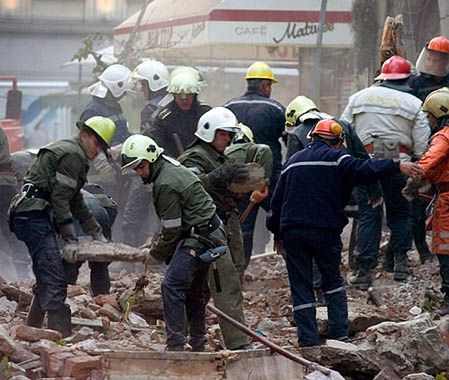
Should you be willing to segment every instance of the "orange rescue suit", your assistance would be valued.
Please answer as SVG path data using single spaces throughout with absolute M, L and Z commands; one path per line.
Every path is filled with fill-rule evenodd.
M 428 150 L 419 161 L 419 165 L 424 169 L 426 179 L 437 186 L 437 188 L 441 187 L 435 203 L 432 219 L 432 253 L 449 255 L 449 125 L 445 125 L 443 128 L 433 135 L 430 141 L 430 145 Z

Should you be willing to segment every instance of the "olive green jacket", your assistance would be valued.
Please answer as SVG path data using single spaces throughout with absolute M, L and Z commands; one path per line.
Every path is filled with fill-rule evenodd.
M 232 211 L 237 211 L 237 204 L 233 197 L 233 193 L 224 187 L 217 188 L 212 185 L 209 180 L 207 174 L 221 166 L 228 158 L 228 157 L 215 150 L 211 145 L 200 140 L 197 140 L 194 144 L 183 153 L 178 159 L 183 165 L 187 167 L 201 179 L 206 190 L 212 197 L 217 207 L 219 215 Z
M 164 260 L 172 256 L 178 243 L 187 236 L 193 227 L 204 223 L 211 219 L 215 212 L 215 206 L 212 199 L 207 193 L 198 177 L 185 167 L 175 160 L 162 155 L 152 166 L 150 182 L 153 182 L 153 200 L 156 212 L 161 221 L 162 227 L 161 232 L 157 238 L 152 244 L 150 250 L 150 254 L 154 257 L 160 260 Z
M 77 219 L 82 223 L 92 216 L 91 212 L 85 204 L 80 191 L 87 181 L 87 173 L 89 169 L 89 160 L 78 139 L 71 139 L 69 140 L 60 140 L 49 144 L 41 148 L 36 158 L 24 178 L 24 182 L 28 182 L 33 184 L 39 189 L 49 195 L 47 200 L 40 198 L 26 198 L 22 200 L 14 211 L 17 212 L 24 212 L 36 210 L 42 210 L 51 204 L 54 212 L 54 222 L 59 226 L 73 222 L 73 218 Z
M 225 150 L 225 155 L 234 160 L 240 163 L 250 163 L 252 162 L 257 163 L 263 167 L 265 171 L 265 176 L 268 180 L 271 177 L 273 164 L 273 156 L 271 150 L 269 146 L 264 144 L 257 144 L 253 142 L 246 143 L 241 143 L 233 144 Z
M 17 186 L 17 181 L 13 173 L 12 168 L 12 160 L 11 156 L 9 152 L 9 148 L 8 141 L 4 132 L 2 128 L 0 128 L 0 185 L 13 186 Z

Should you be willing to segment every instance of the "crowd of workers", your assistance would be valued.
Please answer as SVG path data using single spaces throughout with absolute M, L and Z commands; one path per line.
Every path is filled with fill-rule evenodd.
M 53 142 L 36 151 L 10 155 L 6 139 L 0 129 L 1 230 L 14 251 L 13 262 L 19 274 L 29 262 L 21 242 L 27 247 L 36 281 L 27 324 L 40 328 L 48 314 L 48 327 L 60 331 L 63 337 L 71 335 L 70 309 L 66 303 L 67 285 L 76 283 L 80 264 L 67 261 L 83 234 L 104 242 L 111 241 L 111 228 L 118 212 L 115 200 L 122 199 L 125 187 L 129 197 L 121 203 L 123 242 L 133 246 L 150 248 L 146 265 L 168 264 L 162 285 L 167 351 L 184 351 L 188 342 L 192 351 L 205 350 L 205 309 L 210 297 L 218 308 L 244 325 L 242 285 L 253 248 L 253 234 L 259 206 L 268 211 L 266 226 L 274 235 L 275 250 L 284 256 L 290 281 L 293 314 L 301 347 L 320 344 L 316 318 L 317 302 L 327 304 L 330 336 L 340 340 L 348 340 L 348 315 L 345 282 L 340 272 L 342 248 L 341 234 L 350 217 L 354 218 L 355 250 L 355 271 L 347 280 L 348 285 L 364 290 L 372 286 L 372 272 L 378 263 L 384 208 L 390 235 L 382 268 L 393 273 L 395 281 L 405 281 L 410 274 L 407 255 L 414 241 L 422 263 L 438 258 L 444 298 L 439 314 L 449 314 L 449 161 L 449 40 L 441 36 L 431 40 L 421 52 L 414 73 L 408 60 L 396 55 L 387 60 L 372 85 L 352 95 L 339 119 L 320 111 L 312 99 L 300 94 L 286 107 L 270 98 L 272 85 L 277 82 L 269 65 L 255 61 L 246 71 L 247 92 L 214 109 L 198 99 L 204 79 L 195 68 L 179 66 L 170 73 L 160 61 L 144 61 L 132 71 L 120 64 L 110 65 L 89 88 L 92 98 L 77 123 L 79 130 L 77 138 Z M 119 101 L 137 86 L 147 101 L 141 113 L 141 133 L 131 135 Z M 232 350 L 252 348 L 247 336 L 224 320 L 219 321 L 225 345 Z M 92 294 L 109 293 L 108 265 L 90 261 Z M 265 180 L 248 189 L 255 166 L 264 168 Z M 432 250 L 426 244 L 426 228 L 432 229 Z M 433 206 L 431 225 L 425 223 L 428 206 Z M 287 143 L 287 157 L 283 157 L 282 146 Z

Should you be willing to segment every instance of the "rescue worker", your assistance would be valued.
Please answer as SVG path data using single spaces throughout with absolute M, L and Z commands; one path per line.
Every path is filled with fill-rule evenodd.
M 268 211 L 269 207 L 269 202 L 267 201 L 268 193 L 268 186 L 272 171 L 273 159 L 271 151 L 267 145 L 254 143 L 254 136 L 249 126 L 239 123 L 240 130 L 234 137 L 230 146 L 226 148 L 224 154 L 231 159 L 237 162 L 244 163 L 254 162 L 259 164 L 264 168 L 266 180 L 266 184 L 261 189 L 256 189 L 251 193 L 249 198 L 252 205 L 259 204 Z M 244 269 L 248 267 L 251 257 L 251 256 L 247 254 L 251 252 L 244 251 L 245 260 Z M 240 216 L 240 222 L 245 215 L 246 209 Z M 241 198 L 246 197 L 246 194 L 242 194 Z M 246 239 L 244 235 L 242 239 Z
M 432 135 L 429 148 L 418 163 L 425 173 L 423 178 L 436 186 L 437 194 L 432 216 L 431 220 L 432 238 L 432 252 L 436 254 L 439 262 L 441 279 L 442 281 L 441 290 L 444 295 L 444 300 L 441 308 L 437 313 L 441 316 L 449 314 L 449 199 L 449 164 L 448 160 L 449 144 L 449 88 L 442 88 L 431 93 L 425 100 L 423 106 L 423 110 L 427 115 L 432 131 Z
M 409 83 L 414 92 L 411 92 L 423 102 L 430 93 L 435 90 L 449 85 L 449 40 L 443 36 L 439 36 L 430 40 L 429 42 L 422 50 L 416 64 L 416 69 L 419 74 L 411 76 Z
M 442 36 L 439 36 L 434 38 L 423 48 L 417 61 L 416 68 L 419 75 L 411 75 L 409 83 L 412 89 L 411 93 L 419 98 L 423 102 L 430 93 L 435 90 L 449 85 L 449 40 Z M 423 264 L 427 261 L 436 258 L 430 250 L 426 241 L 426 209 L 429 203 L 428 201 L 420 198 L 414 198 L 412 201 L 412 222 L 413 236 L 416 248 L 419 254 L 420 259 Z
M 110 119 L 116 124 L 116 132 L 111 143 L 112 146 L 123 143 L 130 134 L 128 128 L 128 123 L 124 115 L 119 102 L 127 93 L 133 92 L 134 83 L 131 79 L 131 72 L 127 67 L 120 64 L 114 64 L 107 67 L 99 77 L 97 82 L 87 88 L 92 97 L 92 101 L 86 106 L 79 119 L 84 122 L 95 116 L 102 116 Z
M 159 145 L 164 147 L 165 154 L 174 158 L 178 157 L 194 140 L 194 135 L 198 121 L 203 114 L 212 108 L 206 104 L 202 103 L 197 99 L 200 92 L 200 87 L 197 77 L 191 73 L 183 71 L 171 78 L 168 88 L 168 92 L 173 95 L 174 99 L 165 107 L 160 110 L 155 118 L 154 122 L 148 132 L 148 136 L 155 140 Z
M 362 90 L 351 96 L 341 118 L 352 125 L 364 145 L 367 152 L 375 158 L 389 158 L 400 159 L 405 162 L 410 161 L 412 153 L 418 158 L 426 151 L 428 138 L 430 130 L 427 120 L 421 109 L 421 101 L 414 96 L 402 91 L 403 87 L 407 85 L 411 70 L 410 62 L 399 56 L 393 56 L 384 62 L 379 76 L 374 79 L 382 81 Z M 387 223 L 391 233 L 384 263 L 384 268 L 388 271 L 394 271 L 394 280 L 399 281 L 405 280 L 410 272 L 407 263 L 407 252 L 411 249 L 412 239 L 410 204 L 402 195 L 401 191 L 407 181 L 403 175 L 397 174 L 381 180 L 381 184 L 385 203 Z
M 184 333 L 184 315 L 186 315 L 189 324 L 190 338 L 189 343 L 194 351 L 203 351 L 205 342 L 205 310 L 206 302 L 202 286 L 209 269 L 209 262 L 205 261 L 203 254 L 219 249 L 226 252 L 226 239 L 221 221 L 215 212 L 216 208 L 211 198 L 207 193 L 198 177 L 178 162 L 162 154 L 163 150 L 150 137 L 135 135 L 127 139 L 122 148 L 122 170 L 134 169 L 146 185 L 152 183 L 154 188 L 154 204 L 162 225 L 161 233 L 150 246 L 150 256 L 146 264 L 157 264 L 167 260 L 170 262 L 161 286 L 164 306 L 164 316 L 166 327 L 166 351 L 183 351 L 186 340 Z
M 233 136 L 239 129 L 235 115 L 228 109 L 221 107 L 215 107 L 203 115 L 198 122 L 198 127 L 195 133 L 196 140 L 179 158 L 180 162 L 199 176 L 206 190 L 211 196 L 217 208 L 217 213 L 224 224 L 229 248 L 232 257 L 224 257 L 216 261 L 216 265 L 219 275 L 222 288 L 220 292 L 210 272 L 209 276 L 209 283 L 212 297 L 216 306 L 234 319 L 244 324 L 243 305 L 243 299 L 241 287 L 241 281 L 244 269 L 244 257 L 242 236 L 238 216 L 238 212 L 234 194 L 227 189 L 227 182 L 247 175 L 240 165 L 233 164 L 224 154 L 225 149 L 230 145 Z M 226 347 L 231 350 L 250 348 L 247 336 L 226 322 L 220 319 L 220 326 Z
M 336 340 L 346 340 L 348 336 L 348 314 L 346 293 L 344 287 L 344 281 L 340 273 L 340 267 L 342 245 L 340 234 L 347 223 L 344 208 L 354 186 L 374 181 L 401 171 L 407 175 L 419 176 L 422 172 L 418 165 L 410 163 L 401 163 L 392 159 L 380 160 L 361 160 L 344 153 L 339 148 L 343 141 L 344 128 L 333 119 L 319 121 L 311 134 L 313 139 L 308 148 L 297 153 L 285 164 L 271 202 L 271 210 L 267 217 L 267 226 L 277 239 L 282 239 L 286 254 L 286 261 L 293 301 L 293 311 L 298 333 L 299 346 L 313 346 L 319 344 L 319 336 L 316 318 L 316 307 L 312 284 L 312 258 L 316 261 L 322 276 L 321 286 L 327 303 L 330 335 Z
M 17 192 L 17 181 L 14 175 L 12 158 L 9 152 L 9 147 L 7 138 L 2 128 L 0 128 L 0 209 L 0 231 L 6 243 L 3 247 L 11 257 L 11 260 L 16 272 L 18 279 L 28 279 L 30 271 L 29 259 L 27 255 L 26 250 L 22 243 L 12 234 L 8 227 L 8 210 L 11 200 Z
M 348 283 L 362 290 L 367 290 L 372 284 L 372 269 L 376 266 L 379 246 L 381 237 L 382 207 L 382 193 L 378 182 L 365 186 L 356 186 L 345 208 L 346 217 L 352 217 L 357 226 L 353 230 L 351 238 L 355 240 L 355 247 L 350 247 L 349 257 L 350 265 L 354 265 L 351 260 L 355 261 L 356 275 L 348 277 Z M 287 160 L 296 152 L 305 148 L 311 141 L 310 133 L 319 121 L 323 119 L 333 119 L 331 115 L 321 112 L 312 100 L 304 96 L 298 96 L 286 107 L 286 130 L 288 134 L 287 155 Z M 348 123 L 340 122 L 344 130 L 345 141 L 340 148 L 343 152 L 348 153 L 357 158 L 365 159 L 369 158 L 362 143 L 352 127 Z M 314 288 L 318 298 L 320 298 L 320 278 L 318 269 L 314 264 Z
M 79 136 L 74 139 L 56 141 L 40 149 L 38 154 L 25 177 L 21 192 L 14 197 L 10 206 L 10 224 L 18 239 L 24 241 L 28 248 L 33 264 L 33 271 L 36 277 L 36 283 L 33 290 L 35 296 L 28 315 L 27 324 L 34 327 L 42 327 L 45 312 L 48 312 L 48 328 L 59 331 L 65 337 L 71 335 L 70 307 L 65 302 L 67 294 L 67 281 L 57 239 L 57 233 L 61 238 L 66 250 L 75 250 L 78 240 L 73 220 L 78 219 L 83 230 L 94 239 L 105 240 L 100 226 L 83 200 L 80 190 L 85 183 L 89 166 L 89 161 L 108 148 L 112 140 L 115 129 L 114 123 L 109 119 L 97 115 L 84 122 L 78 121 Z
M 141 119 L 140 130 L 142 135 L 147 135 L 152 124 L 157 111 L 161 108 L 161 101 L 167 98 L 171 100 L 171 97 L 167 97 L 167 89 L 169 81 L 169 74 L 168 70 L 164 64 L 155 60 L 151 60 L 143 62 L 136 67 L 132 73 L 131 78 L 136 81 L 137 81 L 144 96 L 145 101 L 145 105 L 141 112 Z
M 272 85 L 277 82 L 269 65 L 263 62 L 256 62 L 248 67 L 245 78 L 247 82 L 247 90 L 245 94 L 226 103 L 224 107 L 229 108 L 235 115 L 239 121 L 250 128 L 254 134 L 254 139 L 255 143 L 268 145 L 272 151 L 273 157 L 273 168 L 270 180 L 269 195 L 266 202 L 262 206 L 269 204 L 269 200 L 273 191 L 280 173 L 282 162 L 282 158 L 280 138 L 285 138 L 284 134 L 285 116 L 285 108 L 278 102 L 270 98 Z M 259 205 L 256 205 L 242 226 L 244 241 L 245 256 L 250 258 L 253 248 L 253 236 Z M 248 207 L 249 201 L 248 197 L 240 203 L 239 208 L 242 213 Z
M 133 175 L 130 180 L 129 194 L 124 208 L 122 228 L 123 230 L 124 243 L 136 247 L 140 246 L 148 237 L 149 232 L 151 237 L 160 228 L 152 203 L 152 199 L 151 186 L 145 186 L 137 175 Z M 141 134 L 151 136 L 151 128 L 157 113 L 168 102 L 172 100 L 172 96 L 167 94 L 167 88 L 169 81 L 169 72 L 165 65 L 158 61 L 150 60 L 139 64 L 132 73 L 132 79 L 138 81 L 146 101 L 145 105 L 141 112 L 141 124 L 140 126 Z M 135 266 L 131 263 L 125 266 L 131 271 Z M 151 232 L 143 226 L 151 225 Z

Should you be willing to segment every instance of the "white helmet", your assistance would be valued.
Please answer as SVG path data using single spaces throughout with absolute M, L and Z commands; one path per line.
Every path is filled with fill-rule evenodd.
M 168 88 L 168 92 L 174 94 L 200 94 L 200 87 L 197 79 L 194 74 L 186 72 L 181 72 L 171 78 Z
M 127 92 L 133 92 L 133 83 L 131 80 L 131 71 L 126 67 L 120 64 L 114 64 L 107 67 L 99 77 L 98 76 L 99 81 L 90 86 L 88 89 L 91 95 L 93 95 L 102 98 L 106 97 L 108 89 L 114 97 L 118 98 Z
M 148 84 L 151 91 L 155 92 L 164 88 L 168 86 L 169 78 L 169 74 L 168 70 L 164 64 L 158 61 L 154 60 L 149 60 L 143 62 L 137 66 L 134 70 L 132 74 L 132 79 L 137 80 L 144 80 L 148 81 Z
M 215 136 L 215 130 L 221 130 L 226 131 L 234 133 L 238 133 L 240 130 L 236 117 L 232 111 L 226 108 L 222 107 L 215 107 L 210 110 L 201 116 L 198 122 L 197 130 L 194 135 L 203 141 L 210 143 L 214 140 Z

